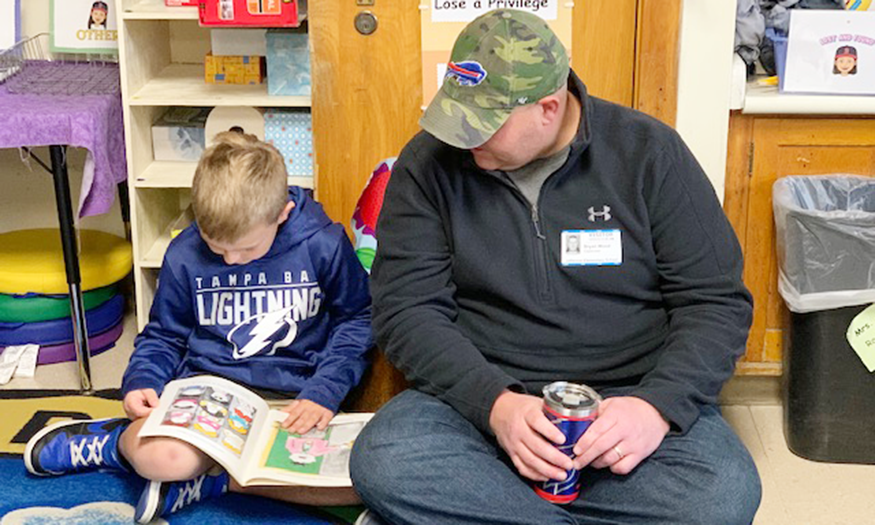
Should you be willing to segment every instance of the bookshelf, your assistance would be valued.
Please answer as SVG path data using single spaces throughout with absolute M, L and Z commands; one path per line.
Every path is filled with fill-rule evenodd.
M 170 106 L 210 107 L 225 106 L 247 106 L 263 108 L 311 108 L 311 97 L 283 96 L 268 96 L 267 85 L 218 85 L 205 83 L 203 78 L 204 56 L 210 49 L 210 30 L 199 26 L 196 7 L 165 7 L 163 0 L 115 0 L 119 15 L 119 50 L 130 198 L 135 287 L 138 329 L 145 327 L 157 284 L 158 273 L 171 238 L 171 229 L 190 205 L 190 190 L 196 166 L 194 162 L 155 161 L 152 152 L 151 125 Z M 315 189 L 315 172 L 313 177 L 290 177 L 288 183 Z

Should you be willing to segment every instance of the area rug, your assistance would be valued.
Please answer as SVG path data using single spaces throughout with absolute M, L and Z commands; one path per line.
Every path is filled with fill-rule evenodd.
M 47 424 L 64 419 L 84 419 L 122 416 L 123 412 L 117 391 L 105 391 L 88 397 L 69 392 L 1 391 L 0 396 L 0 509 L 0 525 L 97 525 L 132 524 L 135 504 L 146 481 L 133 474 L 96 472 L 46 478 L 33 476 L 26 471 L 21 455 L 29 437 Z M 236 525 L 241 523 L 322 525 L 351 523 L 362 509 L 358 507 L 303 507 L 267 499 L 237 494 L 229 494 L 213 500 L 193 505 L 154 523 L 175 525 L 196 524 Z

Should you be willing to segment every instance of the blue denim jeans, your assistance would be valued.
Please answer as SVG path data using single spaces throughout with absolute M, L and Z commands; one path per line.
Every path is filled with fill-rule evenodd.
M 453 408 L 431 396 L 408 389 L 381 408 L 354 443 L 350 466 L 354 485 L 364 502 L 387 523 L 420 525 L 435 524 L 634 524 L 750 524 L 759 505 L 761 494 L 760 478 L 748 451 L 722 417 L 717 407 L 704 407 L 700 417 L 685 435 L 669 434 L 658 449 L 627 476 L 615 475 L 607 469 L 583 469 L 581 497 L 569 505 L 559 506 L 543 501 L 519 474 L 494 438 L 485 436 Z

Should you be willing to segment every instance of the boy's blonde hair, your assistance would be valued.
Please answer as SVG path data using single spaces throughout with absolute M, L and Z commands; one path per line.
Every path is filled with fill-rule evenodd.
M 192 200 L 195 217 L 199 228 L 210 239 L 225 242 L 234 242 L 260 224 L 271 224 L 277 220 L 288 201 L 287 173 L 283 158 L 276 148 L 259 140 L 253 135 L 230 131 L 216 134 L 213 145 L 206 149 L 197 166 L 192 187 Z

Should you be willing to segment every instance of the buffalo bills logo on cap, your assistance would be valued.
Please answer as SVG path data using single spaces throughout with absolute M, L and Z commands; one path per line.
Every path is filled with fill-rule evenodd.
M 457 63 L 452 62 L 448 63 L 448 67 L 445 78 L 450 77 L 454 77 L 461 86 L 475 86 L 480 84 L 486 77 L 487 73 L 480 63 L 473 61 L 465 61 Z

